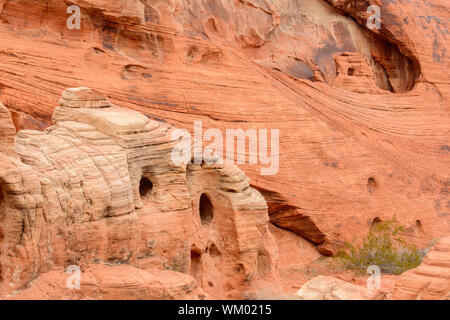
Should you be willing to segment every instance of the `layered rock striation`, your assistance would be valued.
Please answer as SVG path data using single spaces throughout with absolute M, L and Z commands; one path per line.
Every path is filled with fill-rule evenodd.
M 449 233 L 448 196 L 448 100 L 449 96 L 448 49 L 448 6 L 441 0 L 419 1 L 342 1 L 307 0 L 196 1 L 61 1 L 3 0 L 0 7 L 0 98 L 13 115 L 13 122 L 19 129 L 42 128 L 50 125 L 54 107 L 66 87 L 88 86 L 104 93 L 114 103 L 190 131 L 195 121 L 202 121 L 204 129 L 280 129 L 279 171 L 273 176 L 260 176 L 261 164 L 240 166 L 268 201 L 270 218 L 275 224 L 313 242 L 321 253 L 332 254 L 342 243 L 367 232 L 375 219 L 388 219 L 395 216 L 411 230 L 412 237 L 421 245 Z M 373 5 L 381 6 L 380 29 L 367 29 L 368 8 Z M 68 29 L 68 5 L 78 5 L 81 15 L 81 29 Z
M 139 298 L 182 298 L 182 295 L 159 295 L 149 289 L 160 286 L 156 282 L 155 270 L 170 270 L 191 275 L 193 279 L 183 278 L 192 288 L 185 296 L 199 286 L 213 297 L 241 297 L 244 292 L 253 290 L 258 281 L 276 281 L 277 246 L 268 228 L 268 216 L 266 202 L 259 192 L 249 186 L 248 179 L 242 171 L 232 164 L 221 164 L 175 165 L 171 158 L 171 152 L 180 139 L 172 139 L 173 126 L 151 120 L 140 113 L 113 105 L 101 94 L 90 88 L 66 89 L 53 115 L 53 125 L 44 131 L 24 130 L 17 133 L 14 143 L 15 130 L 7 109 L 1 105 L 1 166 L 0 175 L 1 215 L 0 288 L 3 295 L 13 294 L 28 287 L 32 280 L 45 273 L 56 272 L 56 279 L 62 279 L 57 270 L 77 265 L 99 282 L 100 269 L 120 277 L 120 265 L 128 265 L 144 275 L 145 283 L 135 285 L 147 288 Z M 180 283 L 180 277 L 167 275 L 169 288 L 171 279 Z M 87 289 L 82 298 L 94 293 Z
M 420 266 L 414 269 L 408 271 L 401 275 L 399 279 L 397 280 L 390 299 L 405 300 L 450 300 L 450 237 L 446 237 L 441 239 L 433 246 Z

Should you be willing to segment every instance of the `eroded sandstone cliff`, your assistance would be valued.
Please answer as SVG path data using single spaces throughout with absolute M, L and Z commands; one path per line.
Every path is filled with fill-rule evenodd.
M 50 217 L 64 213 L 73 224 L 67 241 L 76 247 L 95 236 L 109 239 L 97 239 L 94 251 L 103 259 L 135 259 L 150 267 L 173 266 L 177 250 L 150 249 L 140 253 L 156 232 L 168 248 L 184 246 L 183 241 L 190 239 L 195 249 L 184 247 L 182 256 L 194 261 L 210 249 L 203 238 L 184 230 L 182 212 L 191 212 L 200 202 L 201 190 L 212 184 L 218 191 L 224 175 L 236 175 L 240 187 L 234 196 L 247 197 L 262 213 L 263 201 L 252 190 L 257 189 L 266 202 L 271 223 L 286 230 L 273 229 L 280 248 L 302 250 L 303 258 L 289 258 L 281 251 L 279 266 L 287 270 L 296 263 L 317 258 L 310 246 L 327 255 L 333 254 L 344 241 L 356 238 L 369 230 L 373 222 L 396 216 L 407 229 L 408 239 L 422 246 L 450 233 L 449 198 L 449 94 L 448 25 L 450 10 L 445 0 L 410 1 L 360 0 L 222 0 L 62 1 L 0 0 L 0 99 L 10 111 L 16 129 L 43 129 L 55 122 L 50 133 L 19 131 L 14 151 L 11 121 L 2 121 L 0 146 L 5 159 L 1 173 L 15 171 L 14 176 L 26 177 L 25 191 L 8 191 L 23 203 L 34 203 L 29 207 L 15 209 L 32 211 L 47 201 Z M 238 165 L 251 180 L 249 189 L 241 189 L 244 174 L 219 168 L 203 170 L 194 165 L 180 171 L 164 164 L 171 143 L 163 131 L 172 125 L 192 131 L 194 121 L 202 121 L 204 128 L 233 129 L 280 129 L 279 172 L 272 176 L 260 176 L 261 165 Z M 72 108 L 69 94 L 54 111 L 65 88 L 88 86 L 105 94 L 113 104 L 142 113 L 154 120 L 154 129 L 146 128 L 142 116 L 135 116 L 139 133 L 126 133 L 126 129 L 115 127 L 121 118 L 134 119 L 116 113 L 103 117 L 85 108 Z M 66 163 L 55 166 L 45 156 L 60 152 L 64 161 L 85 161 L 87 171 L 92 170 L 87 187 L 81 187 L 80 169 L 66 168 Z M 11 239 L 5 239 L 5 259 L 13 259 L 6 253 L 12 244 L 29 238 L 15 215 L 10 221 Z M 160 189 L 151 198 L 156 209 L 145 209 L 146 196 L 140 197 L 139 184 L 142 175 Z M 124 231 L 126 247 L 106 231 L 109 227 L 101 224 L 128 216 Z M 67 29 L 67 8 L 70 4 L 81 7 L 81 29 Z M 367 29 L 368 9 L 372 4 L 381 6 L 381 29 Z M 250 234 L 246 222 L 259 230 L 262 243 L 271 243 L 265 238 L 267 224 L 258 218 L 235 222 Z M 94 219 L 105 232 L 71 230 L 87 219 Z M 234 283 L 240 283 L 242 277 L 256 270 L 253 252 L 252 258 L 238 257 L 249 264 L 250 271 L 236 272 Z M 164 142 L 163 147 L 146 145 L 145 129 Z M 251 249 L 262 252 L 261 263 L 273 267 L 271 249 Z M 224 200 L 214 192 L 209 199 L 226 208 L 239 199 Z M 139 210 L 150 210 L 159 218 L 148 221 L 139 217 Z M 97 190 L 99 202 L 87 205 L 91 196 L 82 189 Z M 30 276 L 47 263 L 44 258 L 37 267 L 24 263 Z M 79 141 L 75 153 L 67 144 L 67 139 Z M 46 170 L 64 173 L 64 179 L 55 183 L 55 175 Z M 234 262 L 212 273 L 227 274 Z M 239 244 L 239 232 L 234 230 L 232 247 Z M 225 291 L 232 296 L 246 290 L 233 288 Z M 168 216 L 173 217 L 173 223 L 156 225 Z M 147 256 L 155 250 L 162 256 L 155 260 Z M 74 199 L 70 205 L 61 207 L 60 200 Z M 109 124 L 103 128 L 97 128 L 99 118 Z M 288 244 L 281 240 L 292 236 L 298 240 Z M 212 295 L 223 294 L 222 290 L 208 289 Z M 139 153 L 142 146 L 149 149 L 145 157 Z M 158 164 L 145 169 L 147 160 Z M 3 109 L 0 119 L 10 117 Z M 28 224 L 42 226 L 31 218 Z M 37 172 L 46 178 L 33 179 Z M 208 280 L 200 286 L 208 288 Z

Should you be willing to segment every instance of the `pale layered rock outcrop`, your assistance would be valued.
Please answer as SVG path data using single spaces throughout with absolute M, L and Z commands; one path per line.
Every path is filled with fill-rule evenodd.
M 14 140 L 14 126 L 6 108 L 0 104 L 1 169 L 0 174 L 1 203 L 0 292 L 13 297 L 23 289 L 33 286 L 23 297 L 35 294 L 34 298 L 90 297 L 110 299 L 122 297 L 134 288 L 139 292 L 129 296 L 135 298 L 197 298 L 209 296 L 219 298 L 239 298 L 247 291 L 255 290 L 259 283 L 269 282 L 276 286 L 277 245 L 268 229 L 269 219 L 266 202 L 259 192 L 249 186 L 248 177 L 233 164 L 202 164 L 197 165 L 175 164 L 171 158 L 171 152 L 180 140 L 172 137 L 173 126 L 152 120 L 138 112 L 112 105 L 103 95 L 94 90 L 83 87 L 66 90 L 53 114 L 53 125 L 44 131 L 24 130 L 18 132 Z M 60 269 L 79 265 L 87 281 L 86 288 L 72 294 L 60 286 L 64 276 Z M 39 288 L 51 287 L 52 280 L 57 290 L 53 292 L 44 291 L 39 295 Z M 107 294 L 98 294 L 111 287 L 115 289 Z M 123 274 L 136 273 L 122 280 Z M 182 294 L 184 286 L 193 288 Z M 124 288 L 116 288 L 121 283 L 126 284 Z M 193 275 L 174 275 L 175 272 Z

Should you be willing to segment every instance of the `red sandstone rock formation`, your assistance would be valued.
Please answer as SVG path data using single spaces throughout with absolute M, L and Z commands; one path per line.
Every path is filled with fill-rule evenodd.
M 297 293 L 298 297 L 303 300 L 380 300 L 384 298 L 383 292 L 371 289 L 328 276 L 318 276 L 307 282 Z
M 423 262 L 420 266 L 401 275 L 395 286 L 390 299 L 413 300 L 450 300 L 450 237 L 446 237 L 437 242 L 430 251 Z
M 86 216 L 96 219 L 103 216 L 123 214 L 134 206 L 141 210 L 151 210 L 160 219 L 167 218 L 165 212 L 174 211 L 174 222 L 160 226 L 135 214 L 141 223 L 130 224 L 125 231 L 134 236 L 137 229 L 146 236 L 137 241 L 141 248 L 148 244 L 147 253 L 134 253 L 144 266 L 161 267 L 173 264 L 173 248 L 187 239 L 198 245 L 191 255 L 193 259 L 211 249 L 206 239 L 183 235 L 182 220 L 177 214 L 199 203 L 201 190 L 230 174 L 223 168 L 188 168 L 184 189 L 177 183 L 184 175 L 162 165 L 143 171 L 141 155 L 135 153 L 133 142 L 126 139 L 126 129 L 116 127 L 121 114 L 99 121 L 96 112 L 69 108 L 78 103 L 75 92 L 67 93 L 58 109 L 53 111 L 66 87 L 90 86 L 105 94 L 113 104 L 143 113 L 152 119 L 192 131 L 194 120 L 201 120 L 205 129 L 280 129 L 280 169 L 275 176 L 260 176 L 261 165 L 240 165 L 254 188 L 264 196 L 272 223 L 312 242 L 322 254 L 331 255 L 344 242 L 367 232 L 374 220 L 395 217 L 408 228 L 409 239 L 423 246 L 433 239 L 450 234 L 449 199 L 449 43 L 448 39 L 450 11 L 446 1 L 329 0 L 161 1 L 126 1 L 0 0 L 0 99 L 11 112 L 13 121 L 2 122 L 0 173 L 6 180 L 8 200 L 15 209 L 33 215 L 33 205 L 24 207 L 23 198 L 37 198 L 29 203 L 45 203 L 39 188 L 53 194 L 48 202 L 51 215 L 72 210 L 71 222 Z M 55 133 L 19 132 L 16 145 L 21 163 L 14 151 L 11 122 L 19 129 L 41 129 L 50 125 L 52 115 L 56 116 L 56 129 L 64 136 L 78 135 L 96 146 L 86 145 L 82 157 L 93 157 L 103 165 L 118 157 L 122 159 L 119 173 L 109 166 L 106 170 L 114 183 L 109 196 L 106 182 L 97 182 L 104 173 L 95 170 L 87 189 L 100 187 L 101 202 L 86 209 L 79 199 L 90 199 L 77 188 L 70 192 L 49 173 L 42 179 L 32 172 L 49 165 L 41 155 L 60 151 L 43 148 L 44 141 L 50 145 L 62 136 Z M 255 271 L 253 256 L 263 255 L 258 261 L 272 268 L 272 250 L 264 220 L 243 219 L 244 238 L 234 229 L 235 247 L 246 237 L 248 223 L 258 230 L 262 244 L 249 255 L 238 257 L 250 265 L 242 271 L 245 276 Z M 163 189 L 154 198 L 157 210 L 148 209 L 139 195 L 139 178 L 144 173 Z M 81 29 L 68 30 L 66 23 L 69 3 L 81 7 Z M 381 29 L 369 30 L 366 25 L 369 5 L 381 6 Z M 169 249 L 160 259 L 149 256 L 155 233 Z M 121 239 L 97 252 L 107 259 L 110 252 L 122 251 Z M 94 235 L 90 232 L 64 231 L 74 234 L 73 247 Z M 66 182 L 80 174 L 59 163 Z M 113 143 L 101 135 L 105 133 L 117 136 L 114 140 L 126 151 L 116 153 Z M 18 242 L 18 231 L 2 242 L 5 248 Z M 125 153 L 129 160 L 129 182 L 123 177 Z M 19 230 L 21 224 L 12 216 L 9 221 L 11 230 Z M 73 199 L 68 208 L 58 208 L 59 199 Z M 248 190 L 237 194 L 259 202 Z M 227 288 L 227 294 L 233 296 L 244 288 Z M 159 162 L 165 157 L 153 148 L 149 148 Z M 213 274 L 227 274 L 229 266 L 225 265 Z M 102 100 L 91 97 L 92 106 L 102 106 Z M 209 289 L 212 295 L 223 294 L 222 290 Z M 92 121 L 106 127 L 92 129 Z M 233 214 L 239 216 L 240 207 L 233 207 Z M 0 107 L 0 120 L 8 116 Z M 62 190 L 55 193 L 51 189 L 54 184 Z M 208 286 L 208 275 L 200 286 Z M 68 160 L 77 154 L 67 151 Z M 165 126 L 159 123 L 155 135 Z M 169 231 L 181 235 L 173 239 Z M 38 267 L 26 265 L 32 272 Z M 307 256 L 315 256 L 307 248 Z M 223 206 L 222 199 L 215 206 Z M 279 248 L 293 248 L 282 244 Z
M 138 112 L 114 106 L 99 93 L 88 88 L 66 89 L 53 115 L 53 126 L 44 131 L 22 130 L 17 134 L 14 151 L 14 126 L 5 107 L 1 105 L 2 167 L 0 172 L 1 210 L 0 292 L 5 295 L 12 295 L 25 288 L 39 275 L 48 273 L 31 293 L 55 279 L 59 292 L 43 292 L 43 298 L 63 297 L 71 294 L 61 289 L 62 272 L 52 270 L 81 265 L 86 271 L 83 276 L 89 277 L 87 288 L 74 296 L 84 298 L 94 295 L 97 290 L 115 286 L 115 281 L 103 272 L 119 279 L 121 273 L 136 272 L 136 278 L 121 280 L 142 292 L 129 297 L 138 298 L 189 298 L 198 284 L 214 298 L 243 297 L 244 292 L 254 290 L 259 283 L 267 282 L 276 286 L 277 245 L 268 229 L 267 205 L 260 193 L 249 186 L 247 176 L 233 164 L 220 164 L 176 165 L 171 159 L 171 151 L 178 142 L 172 138 L 173 126 L 151 120 Z M 186 276 L 157 271 L 163 269 L 190 274 L 195 278 Z M 111 298 L 127 293 L 120 291 L 96 298 Z M 193 288 L 183 296 L 181 287 L 185 285 Z M 136 267 L 127 269 L 115 267 L 126 263 Z M 173 286 L 179 291 L 172 294 L 164 291 Z M 112 268 L 101 267 L 105 264 Z

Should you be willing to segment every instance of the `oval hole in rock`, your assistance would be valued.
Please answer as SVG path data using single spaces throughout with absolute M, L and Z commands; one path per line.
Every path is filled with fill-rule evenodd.
M 368 179 L 367 184 L 367 189 L 369 193 L 373 193 L 375 191 L 376 187 L 376 183 L 375 178 L 372 177 Z
M 153 183 L 147 178 L 146 177 L 142 177 L 140 183 L 139 190 L 142 201 L 148 199 L 151 195 L 153 187 Z
M 200 198 L 199 209 L 200 216 L 202 224 L 206 225 L 210 224 L 213 219 L 214 215 L 214 209 L 212 203 L 209 198 L 206 194 L 202 194 Z
M 355 69 L 353 68 L 349 68 L 348 70 L 348 74 L 349 76 L 353 76 L 355 72 Z

